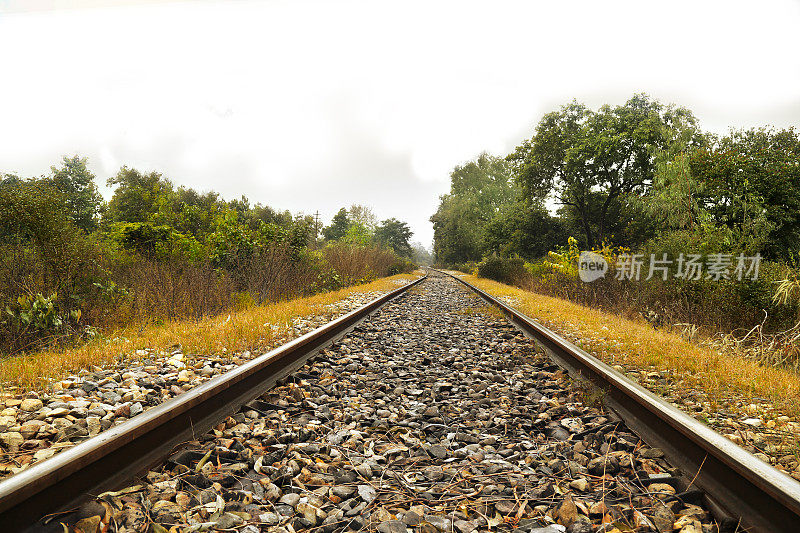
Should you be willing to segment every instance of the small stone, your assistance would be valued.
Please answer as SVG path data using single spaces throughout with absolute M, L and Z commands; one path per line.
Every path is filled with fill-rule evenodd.
M 326 517 L 326 513 L 320 509 L 309 503 L 302 502 L 297 504 L 296 511 L 302 515 L 312 526 L 318 525 Z
M 675 515 L 670 508 L 660 501 L 656 501 L 653 505 L 651 518 L 654 524 L 659 533 L 667 533 L 672 531 L 672 527 L 675 520 Z
M 568 496 L 563 501 L 559 507 L 557 512 L 558 518 L 558 522 L 564 526 L 568 526 L 577 520 L 578 515 L 577 508 L 572 498 Z
M 271 512 L 267 512 L 262 514 L 258 516 L 259 521 L 264 524 L 270 526 L 274 526 L 280 524 L 280 517 L 276 514 Z
M 593 533 L 595 530 L 590 522 L 579 519 L 566 528 L 566 533 Z
M 653 483 L 647 486 L 648 491 L 657 495 L 662 495 L 666 494 L 671 495 L 677 494 L 675 488 L 668 484 L 664 483 Z
M 136 402 L 132 404 L 131 403 L 129 416 L 135 416 L 143 412 L 143 407 L 141 403 L 137 402 Z
M 423 411 L 423 416 L 429 417 L 436 417 L 440 416 L 440 413 L 438 407 L 434 406 L 429 406 L 431 407 L 426 408 L 424 412 Z
M 641 455 L 643 458 L 654 459 L 663 457 L 664 455 L 663 451 L 659 448 L 654 447 L 652 448 L 648 448 L 641 451 Z
M 588 486 L 588 481 L 584 478 L 578 478 L 578 479 L 571 481 L 569 484 L 570 487 L 582 492 L 586 491 Z
M 452 523 L 450 519 L 445 517 L 434 515 L 426 514 L 423 519 L 429 524 L 435 527 L 438 531 L 449 532 L 452 530 Z
M 100 433 L 102 430 L 101 418 L 96 416 L 89 416 L 86 418 L 88 433 L 89 431 L 89 436 L 94 436 Z
M 367 479 L 371 479 L 373 474 L 372 473 L 372 469 L 370 465 L 366 463 L 361 463 L 355 467 L 355 471 L 359 474 Z
M 98 530 L 102 519 L 101 516 L 92 516 L 90 517 L 84 518 L 76 522 L 74 527 L 82 533 L 96 533 Z
M 43 407 L 43 403 L 40 399 L 32 398 L 28 398 L 21 401 L 19 409 L 26 412 L 31 412 L 39 410 Z
M 455 530 L 461 533 L 471 533 L 477 529 L 477 526 L 473 522 L 465 520 L 456 520 L 453 524 Z
M 687 516 L 683 516 L 676 521 L 673 525 L 673 530 L 679 531 L 679 533 L 703 533 L 702 526 L 700 522 L 692 517 Z
M 438 445 L 428 447 L 427 451 L 433 458 L 438 459 L 445 459 L 448 453 L 447 448 L 443 447 L 445 446 Z
M 600 456 L 602 457 L 597 457 L 589 461 L 587 468 L 590 474 L 597 476 L 602 476 L 606 474 L 613 475 L 619 471 L 619 464 L 615 457 L 609 456 Z
M 37 450 L 34 454 L 34 459 L 37 461 L 41 461 L 50 458 L 56 454 L 57 450 L 50 448 L 46 448 L 41 450 Z
M 358 488 L 357 488 L 359 496 L 368 504 L 372 502 L 376 498 L 377 494 L 375 488 L 370 485 L 358 485 Z
M 604 502 L 599 501 L 592 504 L 589 508 L 589 512 L 590 516 L 601 516 L 605 515 L 608 511 L 608 509 Z
M 409 526 L 416 526 L 420 524 L 422 518 L 416 511 L 410 510 L 404 514 L 402 519 L 403 523 Z
M 279 503 L 291 506 L 293 508 L 297 506 L 300 501 L 301 497 L 299 494 L 293 493 L 287 493 L 280 498 Z
M 25 440 L 21 433 L 17 432 L 8 432 L 0 434 L 0 442 L 10 451 L 16 451 L 19 447 Z
M 506 500 L 503 500 L 495 502 L 495 509 L 500 513 L 504 515 L 508 515 L 513 513 L 517 511 L 517 506 L 514 502 Z
M 187 511 L 191 505 L 192 497 L 188 493 L 180 491 L 176 493 L 175 498 L 176 504 L 180 507 L 181 511 Z
M 277 501 L 281 496 L 281 489 L 276 485 L 270 482 L 264 488 L 264 499 L 270 502 Z
M 216 521 L 215 526 L 218 529 L 230 529 L 238 526 L 244 524 L 244 519 L 238 515 L 226 512 Z
M 331 494 L 343 500 L 351 498 L 356 492 L 356 487 L 349 485 L 336 485 L 331 490 Z
M 377 528 L 377 531 L 381 533 L 406 533 L 406 524 L 399 520 L 392 519 L 380 523 Z
M 24 423 L 20 427 L 19 433 L 26 439 L 30 439 L 35 436 L 38 432 L 42 423 L 40 422 L 36 423 L 32 422 Z

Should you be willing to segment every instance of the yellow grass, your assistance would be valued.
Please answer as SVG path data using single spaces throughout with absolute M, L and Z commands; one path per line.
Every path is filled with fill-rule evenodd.
M 329 314 L 325 307 L 356 293 L 392 290 L 400 286 L 400 280 L 407 282 L 417 277 L 419 273 L 403 274 L 380 279 L 369 283 L 309 297 L 269 304 L 196 321 L 182 320 L 171 321 L 160 325 L 133 325 L 106 334 L 74 349 L 43 351 L 0 361 L 0 388 L 15 390 L 37 388 L 56 378 L 98 365 L 108 364 L 123 358 L 135 359 L 134 351 L 144 349 L 168 353 L 179 344 L 184 354 L 230 354 L 267 348 L 282 336 L 293 319 L 300 317 Z
M 554 330 L 580 340 L 581 347 L 609 364 L 659 371 L 671 371 L 679 374 L 685 385 L 706 392 L 711 399 L 736 399 L 746 403 L 751 399 L 765 399 L 773 404 L 775 408 L 790 416 L 800 416 L 800 375 L 790 370 L 762 366 L 752 360 L 716 352 L 709 348 L 691 343 L 672 332 L 657 330 L 644 321 L 634 321 L 563 300 L 526 291 L 489 280 L 469 275 L 460 275 L 467 281 L 497 297 L 510 298 L 509 304 Z

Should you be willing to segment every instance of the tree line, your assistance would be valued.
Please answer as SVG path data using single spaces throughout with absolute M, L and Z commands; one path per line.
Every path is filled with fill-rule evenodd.
M 406 223 L 393 218 L 378 223 L 369 207 L 355 205 L 322 229 L 312 215 L 279 211 L 260 203 L 252 204 L 246 196 L 227 201 L 215 192 L 203 192 L 175 184 L 161 174 L 124 167 L 106 183 L 115 188 L 108 202 L 104 201 L 84 157 L 66 157 L 45 176 L 26 179 L 10 173 L 0 174 L 0 349 L 11 354 L 59 339 L 95 335 L 98 327 L 174 318 L 195 318 L 262 302 L 332 289 L 412 269 L 411 231 Z
M 758 309 L 775 307 L 768 296 L 775 290 L 773 282 L 784 278 L 800 256 L 800 140 L 797 130 L 766 127 L 730 131 L 722 136 L 702 130 L 694 114 L 686 107 L 665 104 L 639 93 L 621 105 L 605 105 L 593 110 L 575 100 L 543 116 L 528 139 L 502 158 L 484 154 L 452 170 L 450 192 L 440 198 L 439 207 L 433 217 L 435 259 L 443 265 L 470 265 L 489 258 L 518 258 L 518 265 L 527 264 L 527 277 L 543 278 L 569 250 L 568 240 L 573 239 L 576 249 L 604 251 L 612 260 L 622 251 L 675 255 L 692 254 L 758 255 L 766 260 L 762 283 L 741 298 L 751 298 L 748 319 L 757 321 Z M 703 294 L 731 289 L 726 283 L 714 288 L 692 289 Z M 693 300 L 686 282 L 680 295 L 684 302 Z M 697 309 L 699 298 L 686 306 Z

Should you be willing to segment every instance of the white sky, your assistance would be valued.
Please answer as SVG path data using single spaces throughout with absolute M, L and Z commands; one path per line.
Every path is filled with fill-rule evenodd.
M 161 172 L 176 183 L 221 192 L 226 199 L 242 195 L 277 208 L 311 213 L 318 209 L 327 223 L 339 207 L 357 203 L 371 205 L 379 218 L 396 217 L 411 223 L 415 239 L 429 245 L 433 232 L 428 219 L 449 187 L 449 170 L 485 150 L 502 156 L 530 134 L 541 115 L 576 97 L 591 106 L 622 103 L 636 91 L 692 108 L 705 129 L 724 133 L 729 127 L 800 126 L 800 5 L 797 1 L 539 2 L 415 2 L 205 1 L 183 2 L 0 0 L 0 171 L 41 176 L 64 155 L 83 155 L 102 184 L 123 165 Z

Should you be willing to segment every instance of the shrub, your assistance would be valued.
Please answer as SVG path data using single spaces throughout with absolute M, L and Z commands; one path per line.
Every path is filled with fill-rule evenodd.
M 478 276 L 509 284 L 520 284 L 529 277 L 524 260 L 518 257 L 506 258 L 495 256 L 490 256 L 481 261 L 477 267 Z
M 398 257 L 394 263 L 389 267 L 387 274 L 390 275 L 395 275 L 405 273 L 409 273 L 416 269 L 417 265 L 413 262 L 407 259 L 402 257 Z

